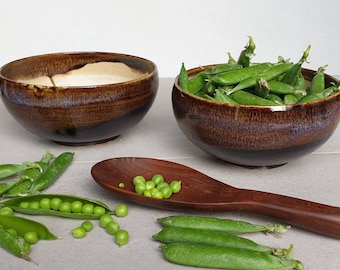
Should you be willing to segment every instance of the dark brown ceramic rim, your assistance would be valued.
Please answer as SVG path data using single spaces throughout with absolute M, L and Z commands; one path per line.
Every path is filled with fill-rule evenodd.
M 284 105 L 272 106 L 263 106 L 251 105 L 233 104 L 229 104 L 215 101 L 206 99 L 190 93 L 184 90 L 178 85 L 179 75 L 175 79 L 175 86 L 184 94 L 196 99 L 200 100 L 217 105 L 229 107 L 234 107 L 253 108 L 266 110 L 277 111 L 282 111 L 289 110 L 294 107 L 303 106 L 316 105 L 323 102 L 327 100 L 336 99 L 340 99 L 340 92 L 337 93 L 319 100 L 314 101 L 301 104 Z M 195 75 L 205 69 L 213 67 L 219 64 L 214 64 L 210 65 L 202 66 L 187 70 L 190 77 Z M 316 71 L 315 70 L 307 69 L 303 68 L 302 70 L 306 80 L 311 81 Z M 325 74 L 325 84 L 328 85 L 333 82 L 339 82 L 336 78 L 330 75 Z
M 0 77 L 6 80 L 25 85 L 27 84 L 18 82 L 18 78 L 15 74 L 20 74 L 20 78 L 27 73 L 27 78 L 31 78 L 41 76 L 52 76 L 61 73 L 65 73 L 73 69 L 79 68 L 89 63 L 95 63 L 104 61 L 115 62 L 120 62 L 125 64 L 130 67 L 145 73 L 145 76 L 135 80 L 131 80 L 114 84 L 122 85 L 152 77 L 157 70 L 155 63 L 147 59 L 140 57 L 126 54 L 109 52 L 65 52 L 37 55 L 23 58 L 7 63 L 0 68 Z M 83 88 L 97 88 L 103 85 L 95 85 L 93 86 L 79 86 Z M 51 62 L 51 57 L 57 63 L 52 67 L 46 63 Z M 69 65 L 65 65 L 65 58 L 70 57 Z M 65 88 L 77 90 L 79 87 L 59 87 L 61 88 Z M 32 67 L 29 63 L 35 65 L 37 72 L 32 71 Z M 58 64 L 60 60 L 60 66 Z M 111 84 L 105 84 L 106 86 Z

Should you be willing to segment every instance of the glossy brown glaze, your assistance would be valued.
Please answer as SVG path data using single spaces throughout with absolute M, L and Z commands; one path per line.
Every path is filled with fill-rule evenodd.
M 193 144 L 210 154 L 220 159 L 233 163 L 246 166 L 276 166 L 281 165 L 310 153 L 315 150 L 328 140 L 335 130 L 340 119 L 340 93 L 318 101 L 304 104 L 268 107 L 224 104 L 198 97 L 182 90 L 179 86 L 177 77 L 173 86 L 172 99 L 174 115 L 181 130 Z M 315 71 L 303 69 L 303 74 L 307 82 L 311 81 Z M 326 75 L 326 85 L 338 81 L 334 77 Z M 201 71 L 201 67 L 188 71 L 191 76 Z
M 2 67 L 0 71 L 0 79 L 1 97 L 7 109 L 18 122 L 28 130 L 39 136 L 62 144 L 79 145 L 98 143 L 110 140 L 120 135 L 135 126 L 146 114 L 154 101 L 158 88 L 158 74 L 156 65 L 148 60 L 134 56 L 112 53 L 88 52 L 78 53 L 60 53 L 29 57 L 12 62 Z M 17 82 L 18 79 L 27 78 L 33 78 L 39 76 L 51 76 L 77 68 L 89 63 L 95 63 L 102 61 L 121 62 L 146 74 L 142 78 L 121 83 L 83 87 L 53 87 L 30 85 Z
M 340 208 L 276 194 L 252 190 L 240 189 L 225 184 L 184 165 L 167 161 L 147 158 L 127 157 L 104 160 L 96 164 L 92 168 L 91 173 L 95 181 L 103 187 L 126 199 L 139 204 L 162 209 L 175 210 L 224 211 L 244 211 L 272 217 L 288 224 L 321 234 L 327 235 L 336 238 L 340 238 Z M 182 190 L 168 199 L 155 199 L 139 195 L 134 192 L 134 187 L 132 182 L 133 176 L 142 175 L 149 180 L 155 172 L 164 175 L 165 181 L 182 180 Z M 124 183 L 126 188 L 119 188 L 119 183 Z

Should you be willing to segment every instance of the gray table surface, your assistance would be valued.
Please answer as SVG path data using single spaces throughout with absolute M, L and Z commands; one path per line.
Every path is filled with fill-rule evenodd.
M 8 113 L 2 103 L 0 103 L 0 163 L 13 163 L 25 160 L 38 160 L 46 149 L 56 154 L 66 151 L 76 152 L 74 162 L 55 184 L 44 193 L 73 194 L 98 199 L 113 207 L 119 203 L 126 203 L 129 207 L 129 216 L 117 219 L 121 226 L 130 232 L 130 241 L 126 246 L 120 247 L 113 243 L 113 238 L 107 234 L 98 226 L 98 222 L 94 221 L 95 228 L 84 239 L 75 240 L 69 231 L 82 223 L 78 220 L 39 216 L 30 217 L 45 224 L 50 230 L 62 239 L 54 241 L 41 241 L 32 248 L 31 255 L 34 263 L 18 259 L 0 248 L 1 269 L 50 269 L 97 269 L 192 269 L 168 263 L 164 260 L 158 247 L 159 243 L 152 240 L 151 236 L 161 229 L 155 218 L 171 215 L 189 213 L 180 211 L 165 211 L 133 204 L 117 198 L 110 192 L 97 185 L 91 177 L 90 170 L 95 163 L 108 158 L 130 156 L 159 158 L 185 164 L 201 171 L 206 174 L 236 187 L 267 191 L 336 206 L 340 206 L 340 126 L 324 145 L 313 153 L 300 159 L 275 169 L 248 169 L 216 160 L 190 143 L 181 132 L 173 115 L 171 103 L 171 91 L 174 78 L 161 78 L 158 95 L 153 106 L 143 120 L 133 129 L 113 141 L 98 145 L 79 147 L 70 147 L 58 145 L 35 136 L 23 129 Z M 295 245 L 292 256 L 302 261 L 308 270 L 318 270 L 322 269 L 333 270 L 340 269 L 340 241 L 296 228 L 292 228 L 279 239 L 270 235 L 258 234 L 246 236 L 265 245 L 288 247 L 291 243 Z M 210 216 L 239 219 L 259 223 L 267 223 L 276 222 L 270 218 L 244 213 L 203 213 Z

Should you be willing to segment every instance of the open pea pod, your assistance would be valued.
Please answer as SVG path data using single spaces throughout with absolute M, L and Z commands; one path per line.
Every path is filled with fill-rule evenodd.
M 104 214 L 114 214 L 114 210 L 110 210 L 110 208 L 105 204 L 97 200 L 76 196 L 61 194 L 38 194 L 36 195 L 32 195 L 10 199 L 2 202 L 1 201 L 0 205 L 10 207 L 14 212 L 31 215 L 35 215 L 56 216 L 68 218 L 79 219 L 98 219 Z M 83 210 L 72 211 L 72 206 L 68 210 L 62 209 L 58 209 L 52 205 L 48 208 L 44 202 L 44 206 L 42 202 L 48 200 L 48 199 L 52 202 L 53 199 L 58 199 L 62 203 L 68 203 L 71 205 L 75 202 L 83 206 L 91 206 L 86 208 L 94 209 L 93 211 Z M 33 208 L 33 203 L 35 205 Z
M 54 240 L 59 238 L 52 233 L 51 233 L 49 229 L 44 225 L 36 221 L 17 216 L 4 215 L 0 215 L 0 225 L 4 227 L 2 228 L 9 229 L 13 229 L 17 232 L 18 236 L 23 237 L 28 232 L 36 232 L 39 239 L 40 240 Z

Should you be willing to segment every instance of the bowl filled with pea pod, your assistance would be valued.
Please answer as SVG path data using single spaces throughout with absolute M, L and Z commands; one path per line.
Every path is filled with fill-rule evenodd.
M 180 129 L 192 143 L 206 152 L 219 159 L 235 164 L 250 167 L 277 167 L 302 157 L 313 152 L 327 141 L 337 128 L 340 118 L 340 92 L 339 81 L 325 72 L 327 66 L 323 65 L 317 70 L 306 69 L 302 66 L 307 60 L 311 46 L 308 46 L 299 60 L 295 62 L 278 57 L 277 62 L 252 62 L 255 46 L 254 42 L 250 36 L 249 41 L 236 60 L 229 53 L 229 59 L 227 63 L 202 66 L 187 70 L 183 63 L 173 85 L 172 96 L 172 102 L 174 114 Z
M 137 56 L 107 52 L 67 52 L 32 56 L 10 62 L 0 68 L 0 87 L 2 101 L 9 112 L 17 122 L 32 133 L 45 139 L 67 145 L 85 145 L 105 142 L 114 139 L 130 130 L 138 124 L 147 113 L 152 105 L 158 90 L 158 75 L 157 66 L 151 61 Z

